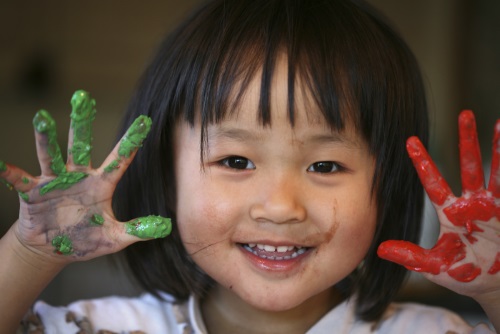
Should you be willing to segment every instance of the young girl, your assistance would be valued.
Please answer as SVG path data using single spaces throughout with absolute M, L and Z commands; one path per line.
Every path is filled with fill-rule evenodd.
M 421 272 L 431 280 L 476 300 L 485 310 L 496 330 L 500 330 L 500 122 L 496 123 L 491 177 L 485 190 L 473 115 L 467 110 L 459 118 L 463 196 L 455 198 L 424 149 L 428 129 L 424 91 L 415 58 L 401 40 L 367 5 L 345 1 L 216 0 L 199 9 L 166 39 L 144 75 L 123 122 L 122 138 L 100 168 L 90 167 L 91 127 L 96 104 L 85 91 L 77 91 L 72 100 L 73 109 L 67 163 L 63 162 L 56 139 L 55 124 L 48 113 L 40 110 L 34 121 L 41 176 L 35 177 L 12 165 L 0 163 L 0 177 L 20 194 L 20 216 L 1 241 L 0 285 L 2 289 L 0 328 L 12 333 L 28 310 L 20 329 L 26 332 L 65 333 L 418 333 L 490 333 L 486 325 L 471 328 L 457 316 L 443 309 L 391 302 L 403 282 L 407 268 Z M 137 298 L 114 297 L 76 302 L 64 308 L 33 301 L 64 266 L 125 249 L 125 257 L 134 276 L 147 293 Z M 417 247 L 424 195 L 419 176 L 440 217 L 441 233 L 436 246 L 428 251 Z

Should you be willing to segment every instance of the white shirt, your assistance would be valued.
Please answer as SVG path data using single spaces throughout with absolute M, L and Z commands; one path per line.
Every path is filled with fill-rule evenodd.
M 97 333 L 101 330 L 123 334 L 148 333 L 203 334 L 207 333 L 201 314 L 199 301 L 192 297 L 186 303 L 178 303 L 170 296 L 164 294 L 165 301 L 160 300 L 149 294 L 145 294 L 137 298 L 117 297 L 116 296 L 96 299 L 77 301 L 65 307 L 54 307 L 40 301 L 34 305 L 30 320 L 25 320 L 25 328 L 38 329 L 43 333 L 55 334 L 62 333 Z M 485 323 L 472 328 L 456 314 L 444 309 L 409 303 L 394 303 L 390 305 L 380 321 L 376 323 L 369 323 L 356 320 L 354 312 L 354 299 L 339 304 L 315 324 L 306 334 L 338 333 L 343 334 L 350 333 L 363 334 L 367 333 L 388 334 L 410 334 L 415 333 L 430 334 L 439 333 L 480 334 L 493 333 Z

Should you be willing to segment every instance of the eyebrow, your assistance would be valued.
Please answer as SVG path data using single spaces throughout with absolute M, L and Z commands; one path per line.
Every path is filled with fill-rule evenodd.
M 245 129 L 229 127 L 218 127 L 213 131 L 209 131 L 207 136 L 208 142 L 219 139 L 229 139 L 241 142 L 248 142 L 252 141 L 256 142 L 261 141 L 265 138 L 259 134 Z M 300 140 L 301 143 L 326 144 L 341 144 L 347 147 L 357 148 L 361 147 L 359 143 L 350 139 L 338 132 L 333 132 L 326 134 L 316 134 L 309 136 Z

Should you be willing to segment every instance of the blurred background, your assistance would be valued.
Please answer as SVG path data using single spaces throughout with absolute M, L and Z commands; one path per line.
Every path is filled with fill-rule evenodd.
M 89 0 L 85 1 L 37 0 L 12 1 L 0 0 L 0 159 L 19 166 L 35 175 L 39 174 L 31 122 L 36 111 L 43 108 L 51 112 L 58 125 L 60 146 L 65 151 L 70 108 L 69 101 L 73 92 L 78 89 L 89 90 L 97 102 L 97 120 L 94 124 L 94 149 L 92 157 L 95 165 L 100 164 L 112 147 L 120 116 L 127 104 L 138 78 L 162 37 L 180 21 L 201 0 L 161 1 Z M 488 174 L 491 155 L 491 140 L 495 121 L 500 115 L 500 1 L 482 0 L 430 0 L 412 1 L 390 0 L 368 0 L 389 19 L 414 51 L 421 65 L 427 89 L 431 114 L 431 139 L 430 152 L 456 194 L 461 194 L 457 139 L 457 116 L 461 109 L 473 109 L 476 115 L 484 165 Z M 65 269 L 45 290 L 41 298 L 53 304 L 65 304 L 76 299 L 97 297 L 111 294 L 132 295 L 139 293 L 123 270 L 108 257 L 84 263 L 74 264 Z M 469 298 L 458 296 L 428 282 L 418 275 L 413 275 L 399 298 L 452 308 L 473 324 L 485 319 L 481 309 Z M 18 216 L 18 199 L 15 193 L 0 188 L 0 235 L 4 234 Z M 434 243 L 438 232 L 435 214 L 430 206 L 427 211 L 422 246 L 431 247 Z

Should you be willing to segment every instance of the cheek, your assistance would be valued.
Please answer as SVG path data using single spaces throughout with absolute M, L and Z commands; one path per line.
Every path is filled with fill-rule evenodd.
M 377 212 L 375 204 L 368 200 L 367 201 L 359 200 L 350 202 L 351 204 L 345 204 L 337 215 L 339 223 L 336 233 L 337 236 L 345 248 L 354 248 L 359 249 L 359 253 L 365 253 L 369 247 L 373 239 L 376 225 Z
M 227 238 L 232 228 L 232 224 L 230 224 L 232 214 L 227 202 L 219 200 L 217 196 L 214 196 L 199 188 L 195 192 L 188 189 L 184 192 L 179 193 L 177 208 L 177 218 L 178 226 L 181 237 L 187 248 L 199 248 Z

